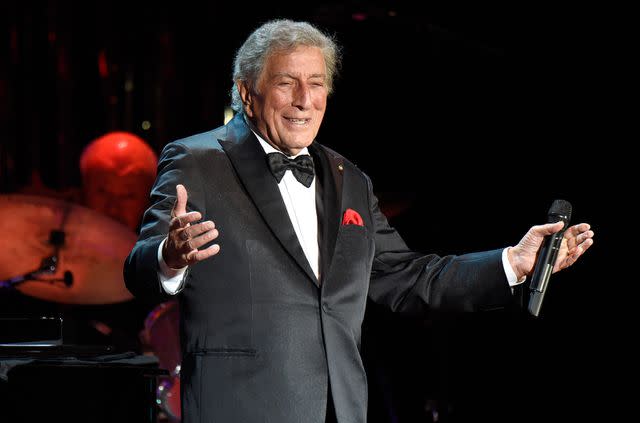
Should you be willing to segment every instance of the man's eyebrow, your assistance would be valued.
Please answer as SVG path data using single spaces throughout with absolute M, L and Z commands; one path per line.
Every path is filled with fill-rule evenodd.
M 286 77 L 294 79 L 298 79 L 299 77 L 295 75 L 285 72 L 278 72 L 274 74 L 273 75 L 274 78 L 281 77 Z M 318 73 L 316 74 L 312 74 L 306 79 L 317 78 L 326 78 L 326 74 L 322 73 Z
M 279 77 L 283 77 L 296 78 L 293 75 L 285 72 L 277 72 L 272 75 L 274 78 Z

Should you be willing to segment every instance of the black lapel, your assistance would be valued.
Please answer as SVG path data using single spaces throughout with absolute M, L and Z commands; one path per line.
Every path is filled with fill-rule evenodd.
M 322 256 L 322 274 L 327 275 L 334 251 L 338 231 L 340 224 L 340 218 L 342 198 L 342 186 L 344 165 L 342 159 L 331 151 L 318 143 L 314 142 L 309 148 L 316 164 L 317 176 L 322 187 L 322 203 L 321 212 L 322 220 L 321 224 L 322 234 L 322 242 L 320 249 Z
M 265 154 L 256 137 L 250 130 L 241 116 L 236 116 L 230 124 L 226 139 L 219 140 L 230 160 L 246 190 L 270 229 L 288 252 L 317 286 L 319 283 L 308 262 L 292 225 L 276 181 L 268 168 Z

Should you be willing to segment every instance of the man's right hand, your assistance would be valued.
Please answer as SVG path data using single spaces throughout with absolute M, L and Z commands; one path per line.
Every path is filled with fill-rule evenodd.
M 213 221 L 207 221 L 191 225 L 202 218 L 202 214 L 196 211 L 187 213 L 186 208 L 188 195 L 184 185 L 178 184 L 176 188 L 177 199 L 171 212 L 170 229 L 162 251 L 164 261 L 170 268 L 179 269 L 206 259 L 218 253 L 220 249 L 219 244 L 214 244 L 203 250 L 199 250 L 200 247 L 217 238 L 219 233 Z

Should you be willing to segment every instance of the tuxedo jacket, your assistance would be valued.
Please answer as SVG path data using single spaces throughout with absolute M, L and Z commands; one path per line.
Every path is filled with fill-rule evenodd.
M 368 298 L 399 312 L 420 312 L 434 307 L 469 311 L 500 306 L 509 302 L 511 294 L 502 265 L 500 250 L 446 257 L 412 252 L 381 213 L 369 178 L 347 159 L 314 141 L 309 148 L 316 165 L 321 281 L 316 278 L 298 241 L 276 182 L 268 167 L 265 152 L 241 115 L 235 117 L 230 123 L 212 131 L 169 143 L 161 154 L 157 179 L 151 193 L 152 205 L 145 213 L 139 239 L 125 262 L 124 274 L 127 287 L 135 296 L 163 298 L 163 290 L 158 279 L 157 251 L 168 230 L 178 182 L 188 190 L 188 211 L 201 211 L 204 220 L 213 220 L 219 231 L 220 252 L 214 257 L 190 266 L 179 294 L 182 361 L 181 374 L 183 417 L 184 423 L 237 423 L 323 423 L 330 394 L 339 423 L 365 423 L 367 407 L 367 381 L 360 353 L 361 327 Z M 354 209 L 363 219 L 363 225 L 341 223 L 346 209 Z

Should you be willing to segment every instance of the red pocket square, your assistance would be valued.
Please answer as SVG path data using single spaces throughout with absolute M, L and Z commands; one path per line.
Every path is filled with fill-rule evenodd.
M 343 216 L 342 225 L 350 225 L 352 224 L 360 226 L 364 226 L 364 223 L 362 218 L 358 212 L 354 210 L 349 208 L 345 212 Z

